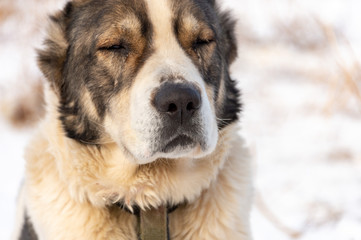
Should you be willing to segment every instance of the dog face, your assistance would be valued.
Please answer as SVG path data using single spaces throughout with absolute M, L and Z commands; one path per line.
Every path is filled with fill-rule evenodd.
M 45 42 L 46 49 L 39 51 L 39 65 L 59 99 L 59 116 L 67 136 L 85 144 L 95 144 L 100 146 L 115 142 L 121 150 L 128 154 L 130 159 L 138 164 L 149 163 L 160 158 L 202 157 L 212 152 L 217 144 L 218 132 L 237 119 L 240 108 L 238 92 L 229 76 L 228 67 L 236 56 L 236 47 L 233 32 L 234 25 L 227 14 L 218 13 L 212 0 L 87 0 L 69 2 L 64 10 L 51 18 L 48 38 Z

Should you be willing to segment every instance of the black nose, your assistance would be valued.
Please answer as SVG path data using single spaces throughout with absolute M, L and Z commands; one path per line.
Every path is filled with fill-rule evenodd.
M 178 121 L 182 124 L 190 120 L 196 111 L 200 108 L 201 104 L 201 98 L 200 93 L 195 86 L 189 84 L 175 83 L 167 83 L 162 85 L 160 89 L 156 93 L 154 99 L 154 104 L 159 113 L 165 114 L 171 117 L 174 121 Z

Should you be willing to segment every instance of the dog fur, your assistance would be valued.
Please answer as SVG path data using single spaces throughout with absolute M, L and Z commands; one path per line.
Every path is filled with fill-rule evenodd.
M 121 200 L 130 210 L 135 205 L 145 209 L 167 204 L 182 204 L 169 215 L 170 239 L 250 239 L 249 218 L 252 188 L 251 181 L 250 158 L 242 140 L 238 135 L 239 93 L 229 75 L 229 66 L 236 57 L 236 45 L 233 31 L 234 23 L 227 13 L 220 13 L 212 0 L 189 0 L 185 1 L 167 0 L 82 0 L 68 3 L 64 10 L 51 17 L 49 36 L 45 42 L 45 49 L 39 51 L 39 64 L 49 83 L 46 89 L 47 113 L 38 132 L 29 145 L 26 152 L 26 173 L 20 201 L 23 219 L 30 223 L 39 239 L 136 239 L 136 217 L 114 205 Z M 151 100 L 158 89 L 170 82 L 191 84 L 200 92 L 202 105 L 189 124 L 193 132 L 184 130 L 184 134 L 194 139 L 194 144 L 173 148 L 168 151 L 162 151 L 173 127 L 155 109 Z M 21 226 L 13 237 L 18 239 L 21 235 Z

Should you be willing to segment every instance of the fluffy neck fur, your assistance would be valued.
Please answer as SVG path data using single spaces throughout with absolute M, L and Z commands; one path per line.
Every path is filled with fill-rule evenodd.
M 54 161 L 59 177 L 74 200 L 81 203 L 88 202 L 97 207 L 104 207 L 122 200 L 129 208 L 136 203 L 140 208 L 155 207 L 164 204 L 176 204 L 184 202 L 192 202 L 201 194 L 203 190 L 208 188 L 213 180 L 215 180 L 229 153 L 229 149 L 232 144 L 235 129 L 235 125 L 231 125 L 221 131 L 217 147 L 214 152 L 205 158 L 197 159 L 186 158 L 173 160 L 161 159 L 146 165 L 137 165 L 128 160 L 127 157 L 115 143 L 109 143 L 99 147 L 92 145 L 85 145 L 66 137 L 60 123 L 56 109 L 57 103 L 57 97 L 51 90 L 47 90 L 48 114 L 41 130 L 42 137 L 47 143 L 47 148 L 52 158 L 48 161 Z

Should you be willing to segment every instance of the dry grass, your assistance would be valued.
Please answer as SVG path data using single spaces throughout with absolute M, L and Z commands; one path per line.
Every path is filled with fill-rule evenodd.
M 331 163 L 344 162 L 348 162 L 352 163 L 353 159 L 355 159 L 356 158 L 352 152 L 347 148 L 337 147 L 339 148 L 332 149 L 328 155 L 327 158 Z
M 305 16 L 299 16 L 293 18 L 289 21 L 282 21 L 277 19 L 274 23 L 275 32 L 278 39 L 277 38 L 278 43 L 280 41 L 287 45 L 290 45 L 301 51 L 308 51 L 312 52 L 317 51 L 327 51 L 329 46 L 328 42 L 327 33 L 323 27 L 320 21 L 317 17 Z
M 29 70 L 29 60 L 36 60 L 29 56 L 33 53 L 32 45 L 34 41 L 40 32 L 37 25 L 33 24 L 38 17 L 39 13 L 34 11 L 26 11 L 26 7 L 29 2 L 20 5 L 18 1 L 8 0 L 2 0 L 0 3 L 0 46 L 8 46 L 15 45 L 22 46 L 20 66 L 16 75 L 7 77 L 0 76 L 1 83 L 0 87 L 2 91 L 0 94 L 0 114 L 12 125 L 17 128 L 32 126 L 40 120 L 44 113 L 43 87 L 41 82 L 37 73 Z M 35 3 L 39 5 L 33 5 L 34 9 L 41 11 L 40 3 Z M 48 15 L 44 11 L 42 15 Z
M 311 228 L 317 228 L 321 227 L 325 225 L 331 225 L 337 223 L 342 217 L 342 211 L 339 210 L 330 205 L 329 203 L 316 201 L 310 205 L 308 211 L 307 210 L 308 216 L 304 225 L 304 229 L 307 230 Z
M 327 114 L 332 114 L 336 112 L 346 112 L 352 115 L 359 116 L 361 113 L 361 65 L 358 58 L 355 54 L 346 36 L 339 30 L 323 21 L 315 15 L 300 15 L 294 17 L 288 21 L 275 19 L 273 24 L 274 32 L 273 37 L 266 41 L 252 36 L 253 43 L 247 45 L 258 55 L 262 51 L 267 55 L 275 51 L 271 49 L 281 49 L 281 52 L 276 53 L 272 56 L 268 56 L 267 61 L 262 62 L 264 72 L 270 67 L 273 71 L 277 68 L 277 72 L 271 72 L 271 74 L 280 74 L 286 76 L 301 78 L 312 81 L 316 84 L 324 84 L 328 90 L 329 99 L 323 108 L 319 110 Z M 295 59 L 306 59 L 304 65 L 300 65 Z M 238 35 L 250 39 L 246 33 Z M 247 44 L 247 41 L 242 41 L 241 44 Z M 278 66 L 274 67 L 276 61 Z
M 276 79 L 282 74 L 291 80 L 299 79 L 323 86 L 328 96 L 323 107 L 318 105 L 317 111 L 322 114 L 329 115 L 337 113 L 360 118 L 361 110 L 361 64 L 346 36 L 333 26 L 322 21 L 316 16 L 296 16 L 288 22 L 278 20 L 274 20 L 274 36 L 266 42 L 258 39 L 244 48 L 251 47 L 249 55 L 262 56 L 262 60 L 258 59 L 252 63 L 258 71 L 268 72 L 267 76 Z M 262 198 L 262 192 L 257 192 L 255 199 L 255 205 L 263 215 L 272 225 L 292 239 L 302 238 L 309 230 L 337 223 L 341 219 L 343 214 L 342 210 L 336 209 L 327 202 L 309 202 L 309 208 L 305 210 L 305 217 L 303 222 L 297 230 L 287 226 L 286 222 L 281 221 L 277 213 L 272 211 L 267 200 Z M 346 161 L 352 163 L 356 157 L 347 149 L 340 148 L 332 150 L 326 158 L 333 162 Z M 313 60 L 302 65 L 295 63 L 294 59 Z
M 15 13 L 15 11 L 14 7 L 10 4 L 6 2 L 6 5 L 3 1 L 3 3 L 0 3 L 0 24 L 1 24 L 5 21 L 11 16 Z
M 305 232 L 299 231 L 298 231 L 289 227 L 279 219 L 277 215 L 273 212 L 270 209 L 260 193 L 258 191 L 255 196 L 255 204 L 256 206 L 265 217 L 267 219 L 271 222 L 274 227 L 285 234 L 289 237 L 293 239 L 296 239 L 301 237 L 304 233 Z
M 280 220 L 279 216 L 273 212 L 267 203 L 262 196 L 258 191 L 255 195 L 255 205 L 267 220 L 277 229 L 292 239 L 298 239 L 302 237 L 309 231 L 316 228 L 319 228 L 325 225 L 329 225 L 336 224 L 342 217 L 342 211 L 335 208 L 326 202 L 322 202 L 316 201 L 310 204 L 306 212 L 306 216 L 304 221 L 302 225 L 300 225 L 299 230 L 294 229 L 286 225 L 287 224 Z
M 26 90 L 24 89 L 21 94 L 8 94 L 4 97 L 0 98 L 0 112 L 8 121 L 12 125 L 16 128 L 20 128 L 29 127 L 35 125 L 44 115 L 45 111 L 44 104 L 43 89 L 43 85 L 40 80 L 36 82 L 28 84 Z
M 327 42 L 334 59 L 338 74 L 336 77 L 332 78 L 330 82 L 332 87 L 331 88 L 333 92 L 331 95 L 332 96 L 328 104 L 325 109 L 328 114 L 332 109 L 346 109 L 349 101 L 353 97 L 358 103 L 358 110 L 361 114 L 361 93 L 360 89 L 361 83 L 361 66 L 359 60 L 356 56 L 347 38 L 342 34 L 337 33 L 333 27 L 329 25 L 323 23 L 319 21 L 320 26 L 326 34 L 327 38 Z

